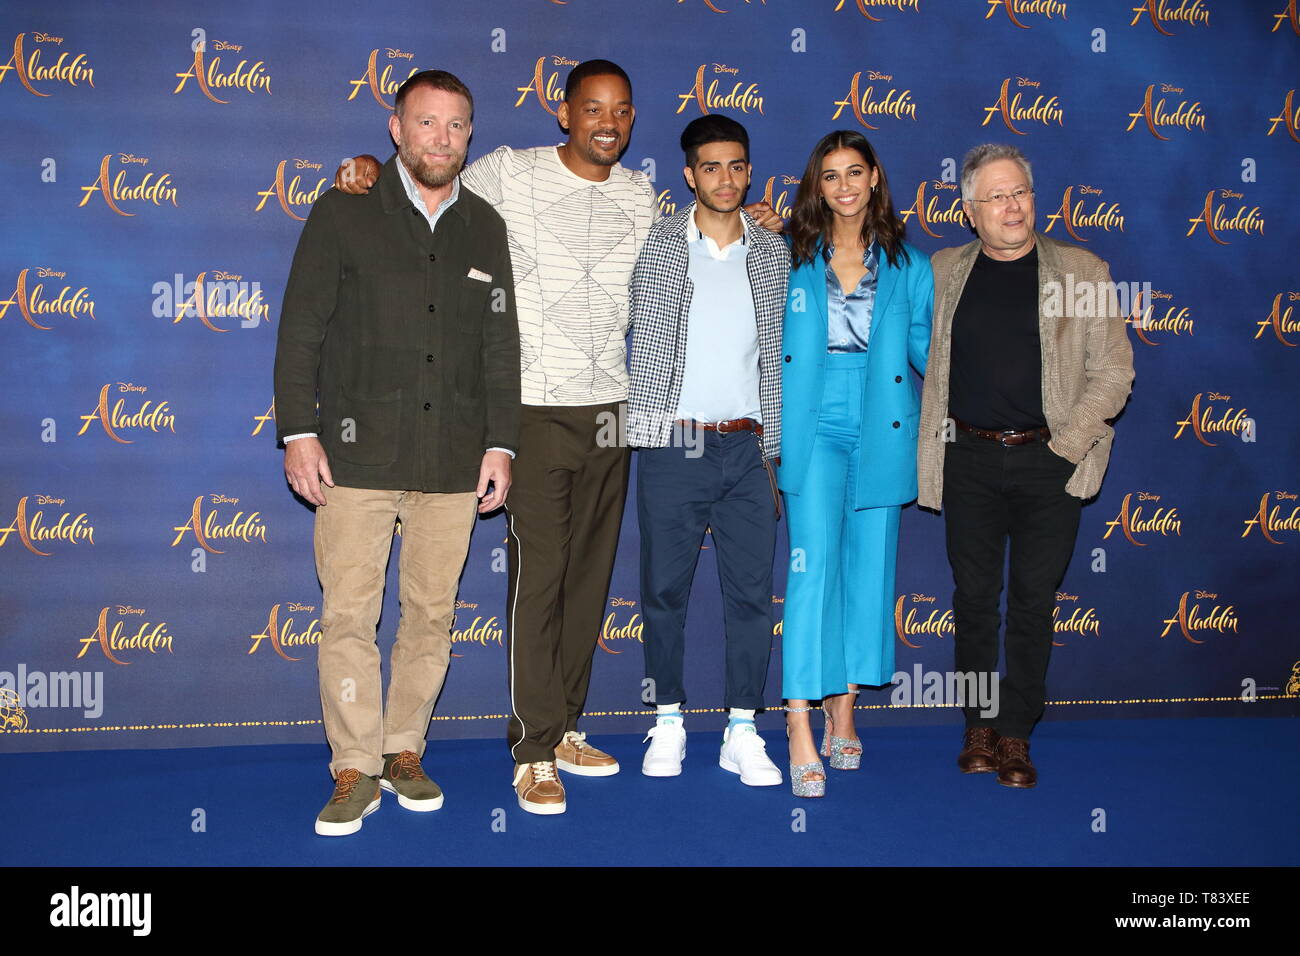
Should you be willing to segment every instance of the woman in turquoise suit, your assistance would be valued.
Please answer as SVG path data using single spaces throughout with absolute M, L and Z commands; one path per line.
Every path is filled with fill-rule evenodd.
M 885 173 L 867 139 L 855 131 L 835 131 L 815 146 L 802 178 L 789 225 L 793 261 L 783 332 L 782 453 L 778 481 L 786 496 L 791 553 L 783 628 L 783 694 L 786 699 L 793 792 L 800 796 L 823 796 L 826 776 L 813 742 L 808 702 L 822 700 L 826 721 L 822 752 L 834 769 L 857 769 L 863 752 L 852 721 L 858 687 L 886 685 L 894 672 L 893 602 L 900 508 L 917 496 L 916 449 L 920 405 L 908 365 L 925 374 L 930 336 L 933 283 L 928 257 L 904 241 L 904 225 L 893 208 Z

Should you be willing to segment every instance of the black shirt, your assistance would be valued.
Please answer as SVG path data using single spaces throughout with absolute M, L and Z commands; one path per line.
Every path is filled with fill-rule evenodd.
M 1011 261 L 995 260 L 980 252 L 965 285 L 954 316 L 952 329 L 949 414 L 973 426 L 993 430 L 1026 430 L 1046 425 L 1042 406 L 1039 319 L 1038 253 L 1035 246 L 1028 254 Z

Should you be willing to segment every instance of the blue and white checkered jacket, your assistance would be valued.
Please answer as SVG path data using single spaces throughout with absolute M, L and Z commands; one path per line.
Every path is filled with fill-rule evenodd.
M 689 254 L 686 233 L 696 204 L 692 203 L 682 211 L 654 222 L 639 255 L 631 280 L 629 317 L 632 328 L 627 430 L 629 444 L 639 447 L 665 447 L 668 443 L 679 402 L 685 366 L 689 314 L 693 285 L 688 277 Z M 762 447 L 765 461 L 780 456 L 781 388 L 780 355 L 790 256 L 784 238 L 763 228 L 741 210 L 749 246 L 746 262 L 758 327 L 760 360 L 760 405 L 763 423 Z

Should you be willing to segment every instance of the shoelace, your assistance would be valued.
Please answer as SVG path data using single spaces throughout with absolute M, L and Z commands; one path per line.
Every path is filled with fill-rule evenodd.
M 535 762 L 530 765 L 532 769 L 534 783 L 548 782 L 556 780 L 556 772 L 553 764 L 548 762 Z
M 414 779 L 426 779 L 425 775 L 420 764 L 419 758 L 411 751 L 403 751 L 398 755 L 390 772 L 396 778 L 399 774 Z
M 646 737 L 641 741 L 645 743 L 656 737 L 661 728 L 669 727 L 674 725 L 670 724 L 663 724 L 657 723 L 648 730 Z M 680 724 L 675 725 L 680 729 Z
M 335 794 L 331 802 L 345 802 L 350 796 L 360 779 L 360 772 L 353 768 L 348 768 L 339 772 L 336 782 Z
M 585 743 L 586 733 L 584 732 L 570 731 L 565 733 L 565 738 L 576 750 L 580 751 L 588 747 Z

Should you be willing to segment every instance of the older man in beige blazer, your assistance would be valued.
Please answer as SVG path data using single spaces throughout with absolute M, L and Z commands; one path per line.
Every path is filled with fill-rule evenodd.
M 965 773 L 996 772 L 1001 785 L 1034 787 L 1038 775 L 1029 757 L 1028 737 L 1044 709 L 1046 672 L 1052 643 L 1055 595 L 1074 550 L 1082 501 L 1097 494 L 1108 463 L 1114 432 L 1109 422 L 1124 406 L 1133 380 L 1132 352 L 1107 264 L 1088 250 L 1053 240 L 1034 230 L 1034 192 L 1030 164 L 1014 146 L 987 144 L 972 149 L 964 159 L 961 184 L 965 212 L 979 239 L 933 254 L 935 293 L 930 359 L 924 387 L 918 445 L 919 506 L 944 511 L 948 554 L 954 576 L 955 668 L 959 673 L 994 674 L 998 663 L 1004 564 L 1010 547 L 1006 633 L 1006 676 L 1000 681 L 997 714 L 965 706 L 966 730 L 958 766 Z

